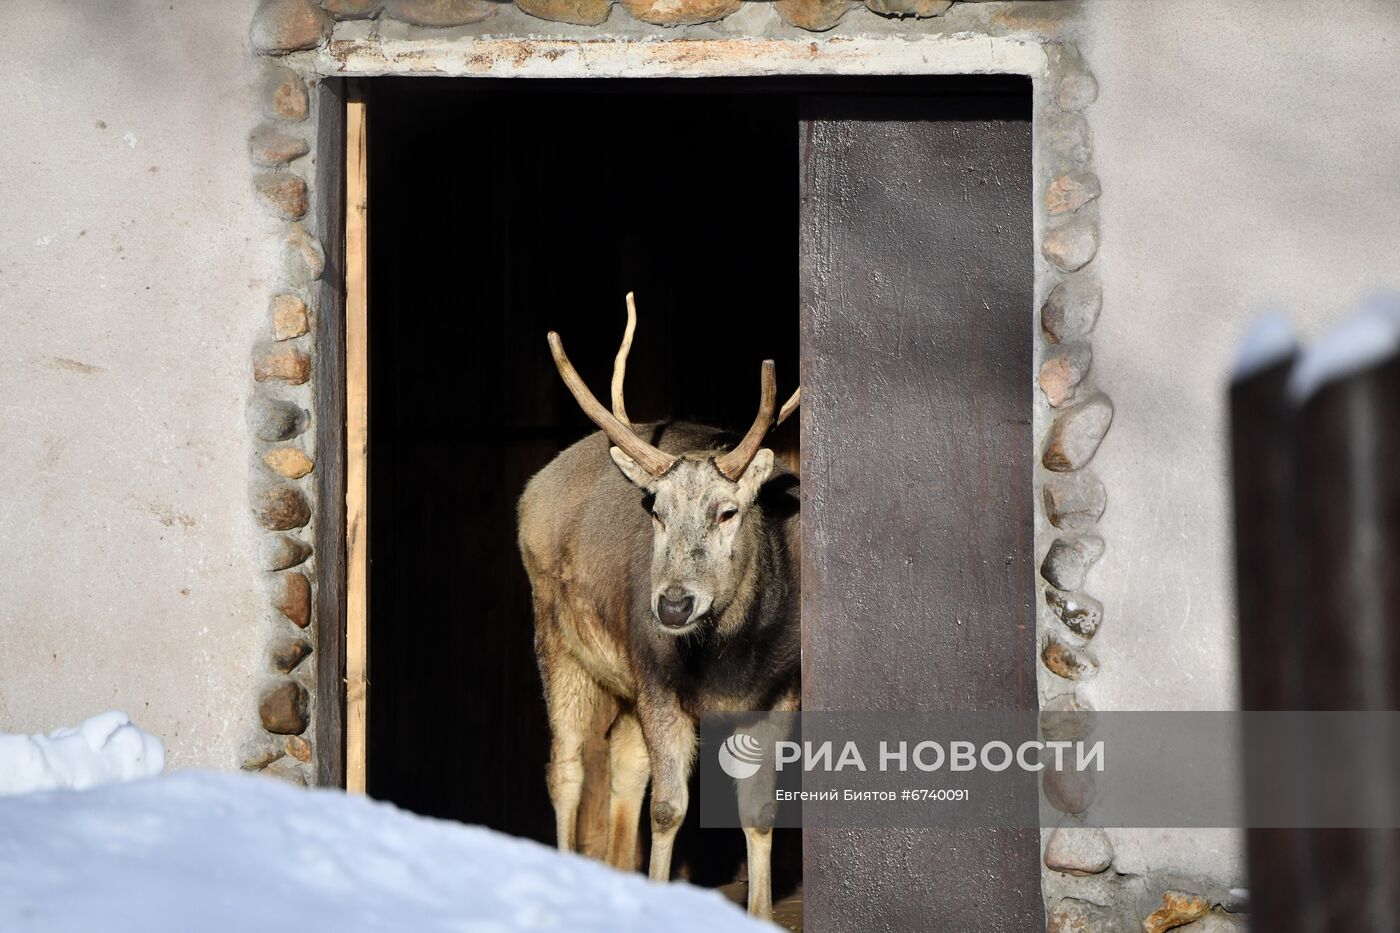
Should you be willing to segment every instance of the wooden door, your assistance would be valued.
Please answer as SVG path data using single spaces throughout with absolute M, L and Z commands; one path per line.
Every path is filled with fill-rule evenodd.
M 1029 86 L 1018 96 L 830 97 L 807 100 L 802 121 L 801 235 L 804 710 L 1035 710 L 1032 385 L 1033 285 Z M 1040 931 L 1044 926 L 1037 833 L 1033 830 L 808 830 L 804 839 L 805 916 L 808 930 Z M 1022 790 L 1034 800 L 1036 782 L 1028 778 Z

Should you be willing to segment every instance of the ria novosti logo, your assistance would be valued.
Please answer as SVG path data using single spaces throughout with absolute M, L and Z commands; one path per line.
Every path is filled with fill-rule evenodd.
M 759 741 L 749 734 L 742 732 L 735 732 L 721 744 L 718 753 L 720 767 L 730 777 L 736 779 L 746 779 L 757 773 L 763 762 L 763 750 Z

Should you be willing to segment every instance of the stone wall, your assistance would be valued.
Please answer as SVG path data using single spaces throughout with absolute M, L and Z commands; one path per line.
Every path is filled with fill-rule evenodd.
M 945 46 L 918 47 L 904 70 L 1019 71 L 1035 78 L 1037 267 L 1039 317 L 1037 435 L 1042 438 L 1037 474 L 1042 511 L 1037 516 L 1037 551 L 1045 584 L 1038 626 L 1041 698 L 1048 709 L 1091 709 L 1076 687 L 1098 674 L 1099 662 L 1089 646 L 1104 619 L 1104 606 L 1084 589 L 1088 572 L 1106 549 L 1095 529 L 1108 501 L 1104 486 L 1088 467 L 1111 426 L 1114 405 L 1092 376 L 1090 339 L 1103 303 L 1093 264 L 1098 251 L 1100 182 L 1093 170 L 1091 136 L 1084 113 L 1096 100 L 1099 86 L 1074 43 L 1065 41 L 1070 9 L 1003 4 L 963 7 L 929 34 L 954 38 Z M 501 52 L 512 54 L 512 73 L 527 76 L 529 62 L 556 62 L 576 51 L 567 40 L 505 40 L 444 32 L 447 27 L 472 27 L 503 12 L 501 7 L 473 0 L 461 3 L 356 3 L 268 0 L 259 5 L 251 31 L 254 46 L 266 60 L 265 103 L 272 118 L 251 133 L 256 189 L 295 245 L 284 292 L 274 297 L 273 341 L 254 350 L 258 403 L 271 412 L 299 413 L 316 354 L 304 325 L 319 266 L 294 261 L 318 231 L 306 228 L 313 132 L 295 128 L 305 120 L 305 90 L 331 74 L 501 73 Z M 1088 803 L 1084 787 L 1046 786 L 1047 797 L 1066 814 L 1067 828 L 1048 836 L 1046 862 L 1051 900 L 1072 905 L 1096 900 L 1120 919 L 1136 911 L 1136 887 L 1113 867 L 1113 849 L 1105 834 L 1074 829 L 1073 819 Z M 273 664 L 287 675 L 265 687 L 260 706 L 262 726 L 275 738 L 260 743 L 244 764 L 305 782 L 316 751 L 301 737 L 317 704 L 309 663 L 297 664 L 315 645 L 291 632 L 272 645 Z M 272 549 L 281 549 L 315 519 L 307 474 L 315 467 L 301 446 L 278 447 L 295 436 L 258 437 L 274 477 L 255 476 L 252 507 Z M 667 61 L 666 45 L 612 36 L 608 50 L 625 62 L 634 44 L 676 74 L 693 74 L 695 61 L 723 74 L 743 52 L 753 68 L 780 70 L 794 46 L 752 41 L 766 36 L 762 29 L 735 48 L 703 41 L 687 44 L 685 59 Z M 745 14 L 744 3 L 676 0 L 668 6 L 623 0 L 624 14 L 602 5 L 585 16 L 590 22 L 631 15 L 633 27 L 686 27 Z M 267 564 L 279 608 L 295 626 L 305 627 L 307 579 L 294 564 L 308 557 L 304 545 L 290 560 Z M 896 7 L 887 0 L 873 0 L 861 16 L 900 24 L 904 33 L 953 9 L 947 2 Z M 952 57 L 970 31 L 1011 38 L 1022 57 Z M 813 70 L 901 70 L 885 42 Z M 580 7 L 528 0 L 513 12 L 516 21 L 574 16 Z M 750 5 L 778 25 L 797 26 L 795 0 Z M 824 21 L 803 13 L 804 28 L 829 30 L 856 5 L 842 2 Z M 819 63 L 830 46 L 810 44 L 794 48 Z M 277 330 L 283 312 L 297 321 L 283 343 Z M 296 612 L 286 612 L 287 580 L 297 583 Z M 299 101 L 294 113 L 278 113 L 283 97 Z M 336 18 L 370 21 L 349 29 Z M 283 459 L 296 465 L 292 473 L 281 469 Z M 704 38 L 681 30 L 674 38 Z

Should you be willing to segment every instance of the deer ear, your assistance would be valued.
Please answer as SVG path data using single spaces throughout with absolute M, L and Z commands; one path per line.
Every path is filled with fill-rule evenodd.
M 738 481 L 740 498 L 746 503 L 752 502 L 756 497 L 761 487 L 771 475 L 774 463 L 774 455 L 772 450 L 767 448 L 760 448 Z
M 609 451 L 612 458 L 619 469 L 627 479 L 637 486 L 650 493 L 655 491 L 655 479 L 631 457 L 618 447 L 612 446 Z

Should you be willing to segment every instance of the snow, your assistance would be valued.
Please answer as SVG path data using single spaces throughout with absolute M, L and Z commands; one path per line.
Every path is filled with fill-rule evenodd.
M 1325 333 L 1306 349 L 1290 373 L 1287 393 L 1296 404 L 1301 404 L 1324 385 L 1377 365 L 1400 351 L 1400 294 L 1382 294 L 1365 303 L 1359 312 Z
M 286 929 L 302 933 L 409 930 L 419 933 L 501 933 L 520 930 L 599 931 L 704 931 L 772 929 L 753 921 L 719 895 L 678 883 L 663 886 L 584 858 L 480 828 L 414 816 L 388 805 L 330 790 L 307 790 L 264 776 L 186 771 L 83 791 L 52 791 L 0 799 L 0 929 L 10 933 L 74 933 L 92 931 L 243 933 L 251 929 Z
M 62 728 L 45 735 L 0 735 L 0 795 L 24 794 L 35 791 L 62 788 L 83 789 L 110 782 L 158 775 L 164 768 L 164 746 L 160 739 L 137 728 L 123 712 L 109 711 L 90 718 L 75 728 Z
M 1291 324 L 1284 312 L 1272 310 L 1259 315 L 1248 329 L 1239 349 L 1232 379 L 1236 382 L 1244 381 L 1271 367 L 1283 362 L 1296 351 L 1297 341 Z

